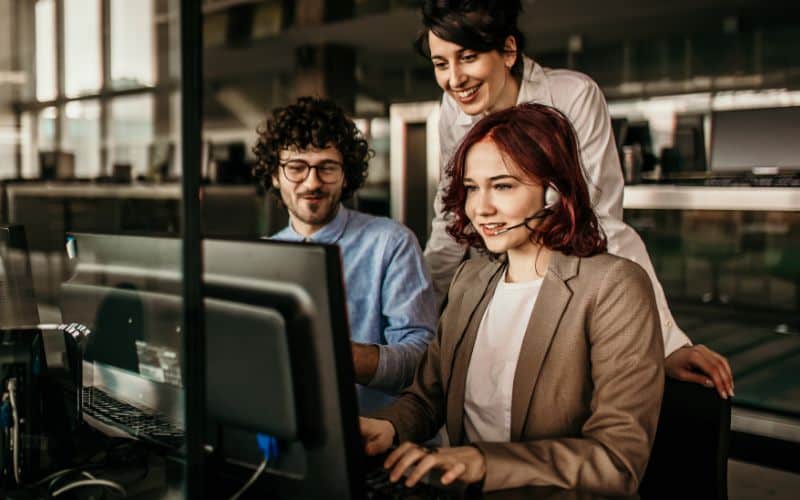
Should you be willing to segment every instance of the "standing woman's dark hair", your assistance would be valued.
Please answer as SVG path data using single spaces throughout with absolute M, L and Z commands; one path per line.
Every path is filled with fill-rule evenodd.
M 517 25 L 519 15 L 522 11 L 521 0 L 424 0 L 422 8 L 423 28 L 414 44 L 417 51 L 426 58 L 430 57 L 430 49 L 428 43 L 428 35 L 430 31 L 440 38 L 477 52 L 488 52 L 494 50 L 500 53 L 505 53 L 505 41 L 510 36 L 515 37 L 517 50 L 516 59 L 510 71 L 517 78 L 521 77 L 523 70 L 522 52 L 524 48 L 524 37 Z

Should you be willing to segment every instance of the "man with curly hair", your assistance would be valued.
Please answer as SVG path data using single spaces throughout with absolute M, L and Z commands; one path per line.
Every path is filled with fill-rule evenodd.
M 432 338 L 437 318 L 433 288 L 416 238 L 408 228 L 390 219 L 369 215 L 345 208 L 341 202 L 351 197 L 364 184 L 371 152 L 367 143 L 352 121 L 331 101 L 302 96 L 295 104 L 275 109 L 264 127 L 258 130 L 259 139 L 253 150 L 258 159 L 256 171 L 269 191 L 277 195 L 289 214 L 289 225 L 271 237 L 276 240 L 305 241 L 338 245 L 342 253 L 352 345 L 352 350 L 361 412 L 368 412 L 384 406 L 394 400 L 393 396 L 411 383 L 417 363 Z

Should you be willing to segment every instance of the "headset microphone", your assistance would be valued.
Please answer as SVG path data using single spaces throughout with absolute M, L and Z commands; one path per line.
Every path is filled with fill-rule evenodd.
M 534 220 L 541 219 L 552 213 L 553 209 L 558 203 L 560 199 L 560 192 L 551 185 L 545 188 L 545 206 L 541 209 L 531 216 L 525 218 L 522 222 L 502 229 L 493 233 L 494 236 L 502 234 L 522 226 L 527 226 L 528 222 Z

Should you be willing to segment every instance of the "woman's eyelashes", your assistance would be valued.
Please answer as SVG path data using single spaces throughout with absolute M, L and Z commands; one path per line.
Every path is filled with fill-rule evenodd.
M 476 61 L 479 55 L 475 53 L 468 53 L 466 54 L 462 54 L 459 59 L 461 63 L 471 63 Z M 449 63 L 443 60 L 438 59 L 431 61 L 435 69 L 441 71 L 447 70 L 449 67 Z
M 498 183 L 492 185 L 491 188 L 497 191 L 506 191 L 512 189 L 514 185 L 507 183 Z M 480 188 L 476 185 L 466 184 L 464 186 L 465 191 L 468 193 L 477 191 Z

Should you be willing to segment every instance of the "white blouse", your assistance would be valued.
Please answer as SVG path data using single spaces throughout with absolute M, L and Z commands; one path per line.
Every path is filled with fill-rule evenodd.
M 543 279 L 519 283 L 506 283 L 505 273 L 498 285 L 481 321 L 467 373 L 464 408 L 465 412 L 464 421 L 466 435 L 470 442 L 484 441 L 495 442 L 510 442 L 511 403 L 514 377 L 522 343 Z

